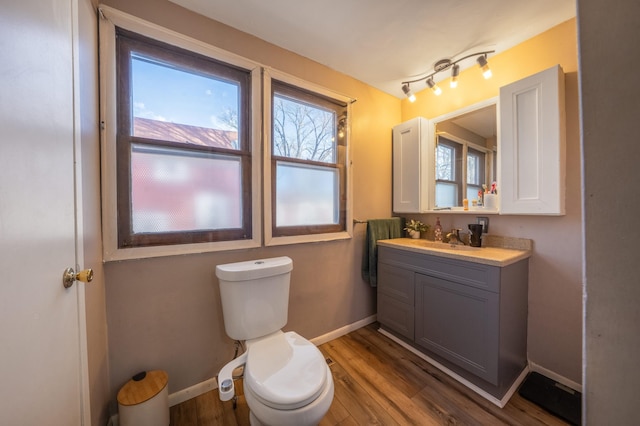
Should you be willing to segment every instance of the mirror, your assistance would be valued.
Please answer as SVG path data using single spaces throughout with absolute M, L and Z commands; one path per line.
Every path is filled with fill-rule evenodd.
M 496 99 L 488 101 L 442 116 L 432 120 L 436 154 L 435 156 L 434 197 L 433 203 L 434 209 L 449 209 L 462 208 L 464 198 L 468 203 L 469 209 L 482 207 L 482 198 L 478 195 L 483 193 L 483 185 L 491 189 L 491 184 L 497 180 L 497 128 Z

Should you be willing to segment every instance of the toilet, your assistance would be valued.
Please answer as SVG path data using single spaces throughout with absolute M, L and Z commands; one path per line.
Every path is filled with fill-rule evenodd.
M 292 268 L 292 260 L 287 256 L 220 265 L 215 268 L 219 281 L 226 335 L 235 340 L 245 341 L 246 351 L 223 367 L 218 374 L 219 395 L 222 401 L 229 401 L 235 394 L 232 372 L 238 367 L 244 366 L 244 393 L 250 412 L 250 425 L 295 426 L 317 425 L 329 409 L 334 396 L 334 384 L 331 372 L 322 354 L 315 345 L 295 332 L 284 332 L 280 329 L 287 324 L 290 277 Z

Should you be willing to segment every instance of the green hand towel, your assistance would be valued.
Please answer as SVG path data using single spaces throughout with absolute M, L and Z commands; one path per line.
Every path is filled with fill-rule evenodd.
M 368 220 L 365 242 L 365 246 L 363 251 L 362 272 L 362 278 L 373 287 L 377 287 L 377 241 L 383 239 L 401 238 L 404 225 L 404 218 L 397 217 L 389 219 L 374 219 Z

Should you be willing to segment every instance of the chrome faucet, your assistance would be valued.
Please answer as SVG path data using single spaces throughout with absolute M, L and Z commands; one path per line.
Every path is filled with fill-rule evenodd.
M 456 245 L 464 245 L 464 243 L 460 238 L 459 232 L 462 230 L 458 228 L 453 228 L 450 233 L 449 232 L 446 236 L 449 244 Z

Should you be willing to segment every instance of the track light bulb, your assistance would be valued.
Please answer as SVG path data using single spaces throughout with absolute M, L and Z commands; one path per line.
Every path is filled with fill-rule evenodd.
M 455 64 L 454 64 L 452 68 L 452 77 L 450 83 L 450 87 L 452 88 L 456 88 L 458 83 L 459 67 L 459 65 Z
M 402 86 L 402 89 L 405 94 L 408 98 L 410 102 L 415 102 L 416 98 L 416 96 L 412 93 L 408 83 L 407 83 Z
M 478 63 L 481 68 L 484 78 L 487 79 L 491 78 L 492 74 L 491 70 L 488 65 L 487 58 L 486 60 L 486 55 L 485 55 L 477 57 L 477 61 Z
M 430 77 L 426 82 L 429 88 L 431 88 L 436 96 L 440 95 L 442 92 L 442 91 L 438 85 L 434 82 L 432 77 Z

